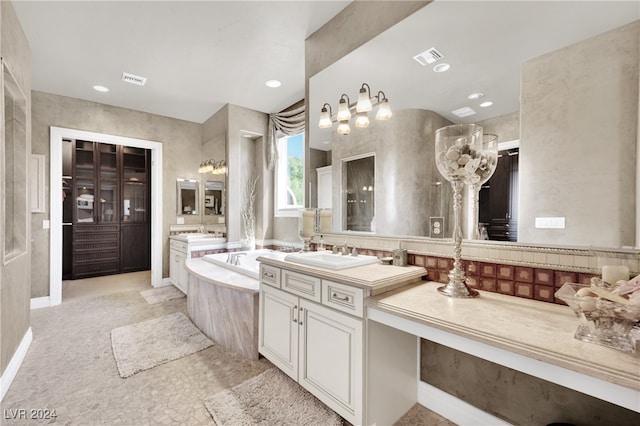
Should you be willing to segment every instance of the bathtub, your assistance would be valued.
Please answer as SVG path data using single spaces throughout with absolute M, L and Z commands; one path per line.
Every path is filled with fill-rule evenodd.
M 255 359 L 259 358 L 258 347 L 259 263 L 257 257 L 283 256 L 278 251 L 266 250 L 258 250 L 206 255 L 201 258 L 193 258 L 185 260 L 185 268 L 188 275 L 187 312 L 193 323 L 206 335 L 218 344 L 246 358 Z M 234 260 L 233 265 L 226 260 Z
M 259 279 L 259 269 L 260 263 L 256 260 L 260 256 L 268 257 L 277 256 L 279 252 L 267 249 L 258 249 L 260 250 L 241 251 L 225 253 L 211 254 L 203 256 L 203 260 L 216 265 L 247 276 L 255 279 Z

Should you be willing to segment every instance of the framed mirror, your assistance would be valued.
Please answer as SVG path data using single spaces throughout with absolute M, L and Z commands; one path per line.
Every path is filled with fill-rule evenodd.
M 440 182 L 433 159 L 433 136 L 436 129 L 452 123 L 479 123 L 486 133 L 497 133 L 499 142 L 519 140 L 518 192 L 516 225 L 518 244 L 615 248 L 636 246 L 637 211 L 638 91 L 624 89 L 638 86 L 637 4 L 623 2 L 432 2 L 309 79 L 310 148 L 331 151 L 332 165 L 359 153 L 376 151 L 378 179 L 376 190 L 376 233 L 381 235 L 430 236 L 430 218 L 443 217 L 445 228 L 451 222 L 452 206 L 449 186 Z M 353 128 L 349 135 L 337 135 L 335 123 L 332 129 L 319 129 L 316 123 L 323 103 L 330 102 L 335 109 L 342 93 L 354 96 L 364 81 L 372 87 L 371 95 L 382 89 L 393 108 L 393 117 L 384 123 L 372 119 L 376 111 L 370 113 L 371 123 L 367 129 Z M 423 65 L 411 59 L 435 46 L 443 56 L 437 63 L 447 62 L 452 66 L 446 73 L 433 72 L 434 64 Z M 340 190 L 338 168 L 334 167 L 333 193 Z M 462 117 L 453 113 L 466 106 L 475 112 Z M 593 60 L 588 53 L 602 50 L 608 53 Z M 574 22 L 569 32 L 563 22 Z M 450 238 L 452 230 L 446 230 L 444 238 Z M 334 230 L 343 229 L 334 220 Z M 571 17 L 581 15 L 579 24 Z M 612 74 L 612 69 L 627 70 Z
M 224 182 L 218 181 L 205 181 L 204 186 L 204 216 L 217 216 L 224 215 L 225 209 L 225 197 Z
M 27 224 L 28 200 L 25 185 L 27 181 L 27 99 L 3 58 L 0 80 L 3 94 L 3 101 L 0 112 L 4 129 L 1 136 L 1 149 L 3 164 L 3 179 L 2 216 L 4 220 L 3 226 L 5 231 L 3 249 L 3 260 L 5 264 L 27 252 Z
M 199 213 L 198 205 L 200 200 L 199 195 L 199 184 L 198 180 L 193 179 L 177 178 L 177 215 L 198 215 Z

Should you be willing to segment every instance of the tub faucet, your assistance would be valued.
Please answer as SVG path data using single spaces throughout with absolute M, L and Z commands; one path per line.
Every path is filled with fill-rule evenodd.
M 236 253 L 233 257 L 233 265 L 238 265 L 239 257 L 241 256 L 245 256 L 248 254 L 246 253 Z

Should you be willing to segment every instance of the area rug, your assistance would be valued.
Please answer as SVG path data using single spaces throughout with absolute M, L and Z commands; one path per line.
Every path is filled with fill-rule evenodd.
M 334 425 L 339 426 L 343 425 L 341 417 L 324 405 L 312 395 L 275 367 L 245 381 L 240 384 L 205 399 L 204 404 L 218 426 L 253 425 L 288 425 L 292 426 L 305 425 Z
M 113 352 L 120 377 L 125 378 L 144 370 L 184 357 L 212 346 L 213 342 L 197 329 L 182 312 L 172 314 L 134 324 L 113 329 L 111 333 L 111 340 Z
M 184 293 L 183 293 L 173 285 L 163 287 L 150 289 L 141 291 L 140 293 L 145 299 L 149 304 L 154 304 L 161 303 L 175 299 L 185 297 Z

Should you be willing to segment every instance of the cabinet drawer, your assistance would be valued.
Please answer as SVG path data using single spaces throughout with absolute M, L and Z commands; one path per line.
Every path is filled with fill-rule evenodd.
M 286 270 L 282 270 L 281 287 L 284 290 L 297 295 L 314 301 L 320 303 L 321 299 L 321 280 L 318 278 Z
M 363 289 L 350 286 L 326 280 L 322 280 L 322 304 L 343 312 L 363 318 L 364 293 Z
M 280 276 L 281 272 L 279 268 L 261 264 L 260 267 L 260 277 L 261 281 L 274 287 L 280 288 Z
M 175 249 L 186 253 L 188 250 L 188 243 L 180 241 L 172 240 L 171 238 L 170 243 L 170 249 Z

